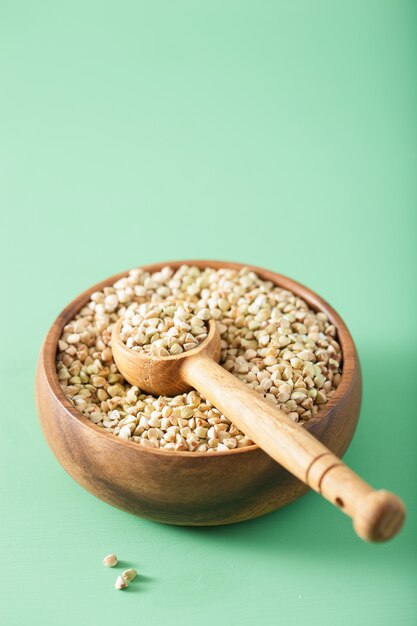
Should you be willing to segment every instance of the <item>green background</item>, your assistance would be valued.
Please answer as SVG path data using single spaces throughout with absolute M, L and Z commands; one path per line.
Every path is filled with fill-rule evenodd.
M 416 349 L 415 313 L 417 300 L 415 274 L 417 106 L 417 35 L 416 3 L 407 1 L 289 2 L 256 1 L 164 2 L 39 1 L 3 0 L 0 5 L 0 98 L 1 324 L 1 410 L 0 626 L 128 624 L 186 625 L 411 625 L 416 623 Z M 102 278 L 136 265 L 177 258 L 217 258 L 261 265 L 290 276 L 316 290 L 342 314 L 355 339 L 363 366 L 364 396 L 360 425 L 345 460 L 372 484 L 394 490 L 406 500 L 409 516 L 402 534 L 388 545 L 367 545 L 354 536 L 349 519 L 312 493 L 285 509 L 258 520 L 234 526 L 203 529 L 176 528 L 145 521 L 111 508 L 79 487 L 55 461 L 40 432 L 33 400 L 34 367 L 41 342 L 56 315 L 75 295 Z M 123 594 L 112 587 L 116 573 L 101 566 L 102 557 L 113 550 L 125 562 L 137 566 L 143 576 Z

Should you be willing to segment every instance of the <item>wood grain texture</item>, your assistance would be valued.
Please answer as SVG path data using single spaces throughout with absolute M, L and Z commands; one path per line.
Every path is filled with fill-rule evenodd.
M 36 397 L 39 416 L 44 434 L 54 454 L 70 475 L 93 494 L 113 505 L 135 514 L 170 524 L 201 525 L 226 524 L 249 519 L 269 512 L 287 504 L 304 494 L 309 489 L 257 446 L 213 454 L 180 452 L 143 448 L 132 442 L 122 440 L 94 425 L 70 404 L 59 385 L 55 365 L 57 342 L 64 326 L 88 300 L 91 293 L 113 283 L 127 273 L 121 273 L 93 286 L 70 303 L 53 323 L 41 350 L 36 373 Z M 361 398 L 361 371 L 355 347 L 349 332 L 341 318 L 328 304 L 312 291 L 288 278 L 261 268 L 251 267 L 260 277 L 295 293 L 306 301 L 312 309 L 325 311 L 336 327 L 343 354 L 343 372 L 338 390 L 316 417 L 303 427 L 339 457 L 345 452 L 354 434 L 359 414 Z M 143 267 L 150 272 L 157 271 L 167 264 L 175 268 L 185 263 L 202 267 L 241 269 L 242 264 L 201 260 L 166 262 Z

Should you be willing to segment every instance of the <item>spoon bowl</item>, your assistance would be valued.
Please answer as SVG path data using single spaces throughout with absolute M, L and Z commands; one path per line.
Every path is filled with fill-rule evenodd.
M 124 319 L 121 318 L 113 327 L 112 336 L 112 345 L 113 357 L 119 370 L 130 384 L 137 386 L 141 389 L 155 395 L 174 396 L 189 390 L 191 386 L 183 374 L 183 367 L 186 361 L 192 358 L 206 356 L 216 362 L 220 360 L 220 336 L 214 320 L 208 320 L 208 334 L 205 340 L 197 347 L 179 354 L 161 357 L 155 355 L 149 352 L 142 350 L 135 351 L 127 347 L 121 338 L 120 334 Z

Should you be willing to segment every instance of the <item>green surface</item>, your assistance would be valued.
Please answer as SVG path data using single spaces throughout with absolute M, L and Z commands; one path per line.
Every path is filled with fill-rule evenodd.
M 296 2 L 52 2 L 2 0 L 0 7 L 0 182 L 2 302 L 1 313 L 1 411 L 0 626 L 147 624 L 152 625 L 331 625 L 404 626 L 416 624 L 416 475 L 415 378 L 416 330 L 415 220 L 417 19 L 414 1 Z M 356 538 L 348 519 L 313 493 L 285 509 L 253 522 L 224 528 L 190 529 L 164 526 L 132 517 L 101 502 L 79 487 L 58 465 L 41 435 L 33 402 L 34 365 L 42 340 L 57 313 L 78 293 L 102 278 L 136 265 L 178 258 L 221 258 L 266 266 L 303 282 L 325 297 L 343 316 L 355 338 L 363 366 L 364 396 L 360 425 L 345 460 L 372 484 L 392 489 L 405 499 L 410 514 L 403 533 L 390 544 L 369 546 Z M 104 555 L 113 551 L 144 574 L 126 593 L 113 589 L 115 572 L 100 565 Z

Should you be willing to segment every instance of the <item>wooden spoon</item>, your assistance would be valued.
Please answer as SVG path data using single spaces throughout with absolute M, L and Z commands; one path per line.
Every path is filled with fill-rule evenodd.
M 112 350 L 117 367 L 127 381 L 152 394 L 173 396 L 193 388 L 197 390 L 268 454 L 295 476 L 341 509 L 352 518 L 355 531 L 362 539 L 380 542 L 392 538 L 401 528 L 405 515 L 405 505 L 396 495 L 384 490 L 375 490 L 361 479 L 326 447 L 278 408 L 272 405 L 257 392 L 241 381 L 218 364 L 220 357 L 220 337 L 214 320 L 210 320 L 208 336 L 197 348 L 172 356 L 158 357 L 144 351 L 135 351 L 127 347 L 120 337 L 122 322 L 121 318 L 114 326 L 112 334 Z

